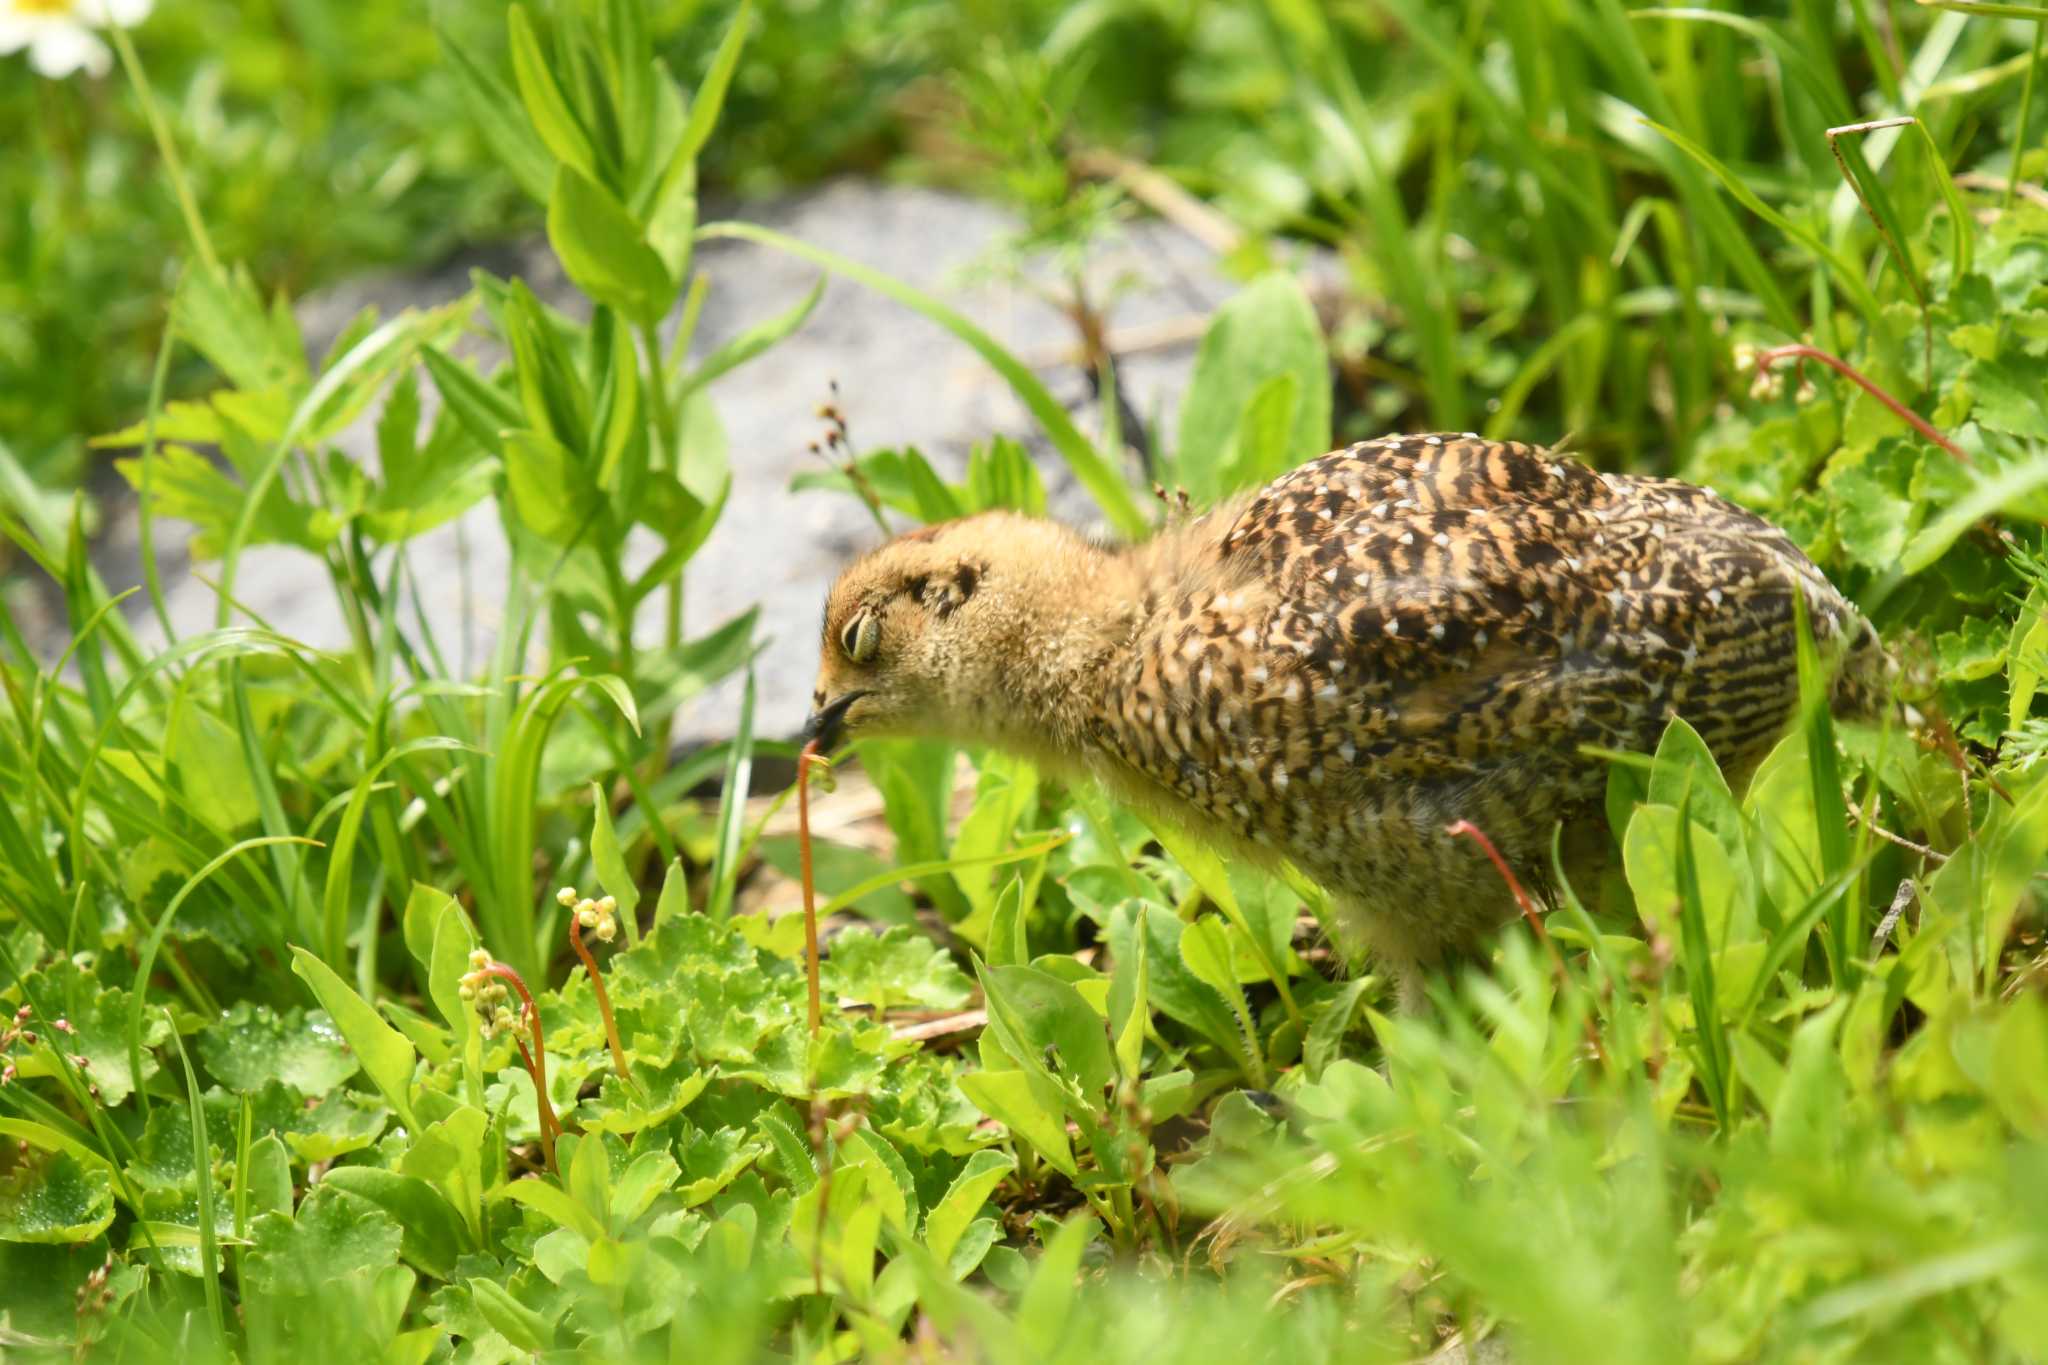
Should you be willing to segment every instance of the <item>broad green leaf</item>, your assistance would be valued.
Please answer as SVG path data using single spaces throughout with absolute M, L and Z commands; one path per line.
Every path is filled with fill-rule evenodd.
M 587 176 L 597 173 L 589 136 L 562 93 L 539 38 L 523 6 L 514 3 L 507 12 L 509 49 L 516 86 L 535 133 L 561 163 Z
M 2044 675 L 2048 670 L 2048 589 L 2037 585 L 2030 593 L 2013 625 L 2007 649 L 2009 686 L 2007 728 L 2017 729 L 2030 715 Z
M 1173 478 L 1203 507 L 1242 484 L 1231 480 L 1257 481 L 1272 475 L 1251 467 L 1241 449 L 1235 462 L 1227 460 L 1233 442 L 1249 429 L 1256 444 L 1272 441 L 1262 430 L 1282 405 L 1292 414 L 1284 440 L 1251 453 L 1253 458 L 1285 468 L 1329 449 L 1331 425 L 1331 380 L 1327 348 L 1313 307 L 1299 283 L 1287 272 L 1275 271 L 1260 277 L 1226 302 L 1209 322 L 1181 408 Z M 1288 385 L 1272 382 L 1283 377 L 1291 382 L 1293 401 L 1287 401 Z M 1256 399 L 1260 410 L 1248 414 Z
M 561 1139 L 557 1148 L 558 1158 L 566 1169 L 566 1184 L 569 1191 L 589 1217 L 602 1225 L 608 1216 L 611 1204 L 611 1182 L 610 1159 L 603 1134 L 587 1134 L 580 1137 L 569 1133 Z
M 552 1349 L 555 1338 L 554 1330 L 548 1318 L 521 1303 L 505 1288 L 493 1280 L 474 1278 L 464 1282 L 477 1309 L 489 1325 L 521 1352 L 538 1353 Z
M 2014 1128 L 2035 1142 L 2048 1141 L 2048 1005 L 2038 995 L 2022 992 L 2001 1012 L 1993 1040 L 1992 1099 Z
M 527 194 L 537 202 L 545 202 L 551 184 L 554 164 L 553 156 L 535 134 L 518 97 L 499 75 L 479 62 L 462 40 L 437 22 L 434 27 L 440 50 L 454 75 L 471 120 L 500 162 L 508 168 Z
M 1361 977 L 1342 986 L 1315 1017 L 1304 1045 L 1302 1058 L 1310 1081 L 1320 1081 L 1332 1063 L 1341 1060 L 1342 1044 L 1367 988 L 1374 984 L 1370 978 Z
M 868 1202 L 853 1210 L 847 1218 L 839 1221 L 839 1264 L 843 1286 L 855 1302 L 864 1303 L 871 1297 L 874 1285 L 874 1261 L 885 1209 L 874 1202 Z M 868 1182 L 870 1190 L 874 1188 L 875 1181 L 871 1178 Z
M 1012 877 L 996 900 L 989 923 L 986 960 L 992 966 L 1016 966 L 1028 964 L 1030 958 L 1026 928 L 1022 881 Z
M 174 708 L 165 746 L 165 756 L 183 801 L 194 814 L 219 830 L 230 831 L 257 821 L 258 807 L 253 780 L 244 765 L 242 749 L 232 730 L 201 706 L 188 699 Z
M 665 924 L 680 916 L 687 914 L 689 909 L 688 890 L 686 875 L 679 859 L 674 859 L 671 863 L 664 878 L 662 890 L 657 901 L 651 933 L 658 933 Z
M 926 1217 L 924 1234 L 926 1245 L 940 1262 L 949 1262 L 953 1251 L 998 1184 L 1016 1169 L 1016 1158 L 997 1149 L 985 1148 L 973 1154 Z
M 605 1069 L 599 1083 L 599 1094 L 582 1102 L 578 1109 L 579 1119 L 587 1131 L 627 1134 L 643 1131 L 663 1122 L 692 1103 L 712 1080 L 712 1073 L 698 1068 L 685 1056 L 663 1067 L 654 1067 L 636 1059 L 629 1062 L 633 1086 L 622 1085 L 615 1070 Z
M 1679 893 L 1677 873 L 1678 833 L 1676 808 L 1659 804 L 1638 806 L 1623 839 L 1623 865 L 1640 914 L 1648 927 L 1677 940 Z M 1692 848 L 1710 943 L 1716 949 L 1730 941 L 1729 917 L 1736 885 L 1733 867 L 1712 831 L 1695 824 L 1692 831 Z
M 355 1053 L 366 1073 L 410 1129 L 420 1127 L 412 1112 L 409 1091 L 417 1054 L 411 1044 L 323 962 L 303 949 L 293 945 L 293 971 L 305 981 Z
M 921 1216 L 914 1184 L 902 1157 L 886 1138 L 869 1129 L 855 1130 L 840 1151 L 840 1158 L 847 1164 L 869 1168 L 868 1188 L 873 1201 L 890 1227 L 906 1237 L 913 1232 Z
M 541 1177 L 525 1177 L 497 1187 L 490 1194 L 491 1201 L 509 1200 L 532 1209 L 560 1227 L 571 1228 L 592 1240 L 605 1235 L 601 1222 L 577 1200 L 559 1187 Z
M 991 754 L 983 759 L 973 807 L 954 837 L 952 855 L 964 859 L 988 857 L 1009 847 L 1020 823 L 1037 805 L 1038 772 L 1030 761 Z M 982 862 L 957 868 L 952 875 L 976 913 L 970 923 L 983 922 L 995 909 L 998 870 Z M 999 874 L 1006 880 L 1018 875 L 1014 869 Z M 971 939 L 978 936 L 971 930 L 965 930 Z
M 610 1218 L 614 1226 L 626 1227 L 639 1217 L 660 1195 L 673 1187 L 680 1177 L 680 1169 L 672 1156 L 662 1150 L 640 1153 L 619 1175 L 613 1186 Z
M 1140 1080 L 1143 1049 L 1150 1013 L 1147 973 L 1147 941 L 1143 930 L 1147 907 L 1141 904 L 1137 908 L 1138 923 L 1132 938 L 1133 950 L 1128 959 L 1118 958 L 1110 995 L 1108 1016 L 1116 1059 L 1126 1080 Z
M 1038 1151 L 1043 1159 L 1071 1178 L 1078 1175 L 1065 1127 L 1065 1114 L 1041 1105 L 1026 1073 L 1019 1071 L 997 1071 L 981 1070 L 960 1076 L 956 1084 L 980 1110 L 1003 1124 Z
M 466 364 L 429 345 L 420 348 L 420 358 L 433 380 L 447 411 L 451 412 L 484 450 L 498 450 L 502 432 L 524 425 L 520 406 L 497 387 L 483 380 Z
M 290 1214 L 293 1200 L 293 1183 L 291 1175 L 291 1158 L 283 1142 L 273 1134 L 267 1134 L 250 1143 L 248 1169 L 236 1168 L 238 1210 L 244 1201 L 251 1216 L 272 1212 Z
M 522 525 L 539 538 L 566 545 L 588 526 L 601 505 L 590 471 L 571 451 L 550 437 L 525 428 L 504 433 L 506 479 L 512 507 Z
M 267 308 L 247 268 L 238 266 L 226 271 L 191 269 L 182 272 L 172 306 L 172 317 L 179 332 L 240 390 L 295 389 L 309 381 L 304 344 L 290 311 Z
M 643 326 L 658 322 L 674 301 L 676 284 L 669 277 L 660 257 L 643 241 L 638 225 L 605 189 L 568 163 L 559 166 L 547 212 L 548 237 L 570 278 L 593 300 L 611 306 Z
M 600 785 L 593 782 L 593 826 L 590 838 L 591 856 L 603 890 L 615 898 L 623 925 L 626 945 L 630 947 L 637 939 L 637 910 L 640 899 L 639 888 L 627 869 L 610 817 L 609 804 Z
M 1091 1107 L 1099 1110 L 1105 1102 L 1105 1092 L 1114 1079 L 1114 1067 L 1103 1018 L 1070 983 L 1030 966 L 987 967 L 980 975 L 993 1027 L 997 1028 L 1005 1047 L 1014 1055 L 1034 1057 L 1049 1047 Z
M 1140 922 L 1134 901 L 1117 906 L 1110 919 L 1109 938 L 1112 953 L 1120 960 L 1134 954 L 1136 934 L 1143 933 L 1146 943 L 1148 999 L 1152 1007 L 1192 1029 L 1233 1056 L 1241 1055 L 1242 1046 L 1235 1019 L 1223 996 L 1203 983 L 1184 964 L 1180 945 L 1185 932 L 1184 922 L 1171 913 L 1146 914 Z
M 402 1173 L 422 1179 L 435 1188 L 446 1202 L 463 1216 L 470 1229 L 472 1243 L 482 1236 L 482 1203 L 485 1196 L 484 1145 L 488 1122 L 485 1112 L 474 1106 L 464 1104 L 419 1132 L 399 1163 Z
M 1219 485 L 1224 491 L 1261 486 L 1300 462 L 1291 445 L 1295 416 L 1300 404 L 1301 380 L 1294 374 L 1274 374 L 1265 379 L 1247 400 L 1233 437 L 1220 457 L 1221 471 Z

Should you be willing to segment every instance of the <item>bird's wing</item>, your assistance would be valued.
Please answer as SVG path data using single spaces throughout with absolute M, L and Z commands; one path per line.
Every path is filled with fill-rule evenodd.
M 1385 777 L 1474 774 L 1516 761 L 1570 762 L 1583 743 L 1637 749 L 1654 743 L 1671 713 L 1687 716 L 1720 753 L 1746 749 L 1778 731 L 1792 699 L 1791 586 L 1805 587 L 1818 633 L 1830 636 L 1854 614 L 1780 532 L 1709 493 L 1683 485 L 1606 476 L 1534 448 L 1443 435 L 1370 443 L 1314 461 L 1257 493 L 1222 540 L 1222 555 L 1250 569 L 1265 590 L 1256 653 L 1272 661 L 1258 686 L 1294 712 L 1290 726 L 1336 736 L 1340 755 Z

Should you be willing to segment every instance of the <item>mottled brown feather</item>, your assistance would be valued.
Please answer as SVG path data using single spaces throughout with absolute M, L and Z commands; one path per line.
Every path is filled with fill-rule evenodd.
M 1003 515 L 971 519 L 892 544 L 847 572 L 830 599 L 818 704 L 860 687 L 873 693 L 848 715 L 856 729 L 940 733 L 998 744 L 1105 780 L 1119 795 L 1255 857 L 1291 860 L 1348 905 L 1367 942 L 1413 985 L 1416 968 L 1473 948 L 1512 908 L 1493 872 L 1469 843 L 1445 837 L 1447 822 L 1471 819 L 1528 879 L 1541 884 L 1556 823 L 1599 816 L 1606 766 L 1583 747 L 1649 749 L 1674 714 L 1687 718 L 1733 773 L 1748 770 L 1783 729 L 1797 697 L 1792 592 L 1802 592 L 1818 641 L 1848 658 L 1841 697 L 1866 705 L 1885 668 L 1874 632 L 1781 531 L 1708 491 L 1674 481 L 1607 475 L 1534 447 L 1435 433 L 1363 443 L 1310 462 L 1257 491 L 1128 549 L 1096 548 L 1061 530 Z M 856 610 L 880 614 L 885 657 L 857 669 L 830 645 Z M 930 587 L 963 561 L 974 566 L 968 591 L 934 605 Z

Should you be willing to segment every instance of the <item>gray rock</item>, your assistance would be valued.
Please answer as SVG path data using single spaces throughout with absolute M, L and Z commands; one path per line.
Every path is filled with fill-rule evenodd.
M 792 734 L 801 722 L 816 662 L 817 620 L 824 593 L 837 569 L 880 537 L 865 511 L 848 496 L 790 491 L 791 476 L 819 462 L 807 447 L 824 432 L 816 410 L 834 391 L 859 449 L 917 446 L 946 477 L 959 477 L 971 445 L 999 431 L 1028 441 L 1059 516 L 1089 526 L 1096 512 L 1000 377 L 943 327 L 876 293 L 835 277 L 806 325 L 783 344 L 714 385 L 713 395 L 728 438 L 735 486 L 720 525 L 686 571 L 685 630 L 700 635 L 758 602 L 766 647 L 757 664 L 758 728 L 765 734 Z M 992 258 L 1014 221 L 996 206 L 950 193 L 847 179 L 783 200 L 747 205 L 737 215 L 846 255 L 940 296 L 1033 366 L 1089 430 L 1100 430 L 1087 379 L 1071 361 L 1079 333 L 1055 303 L 1067 281 L 1040 271 L 1020 281 L 973 267 Z M 1170 436 L 1202 321 L 1232 290 L 1209 250 L 1164 221 L 1134 221 L 1094 252 L 1083 270 L 1088 297 L 1108 315 L 1113 347 L 1121 336 L 1138 342 L 1119 357 L 1119 379 L 1142 418 Z M 508 576 L 508 555 L 494 505 L 481 505 L 457 523 L 415 540 L 407 553 L 429 628 L 456 669 L 476 668 L 492 649 Z M 366 302 L 389 312 L 458 297 L 474 266 L 524 277 L 542 298 L 568 309 L 581 305 L 543 241 L 481 254 L 431 271 L 373 276 L 306 300 L 299 317 L 316 356 Z M 749 243 L 727 240 L 702 245 L 696 261 L 712 282 L 693 347 L 700 354 L 797 302 L 818 276 L 804 260 Z M 236 597 L 282 632 L 322 647 L 343 644 L 347 634 L 322 564 L 297 550 L 258 546 L 242 558 Z M 170 619 L 180 635 L 211 628 L 216 595 L 183 558 L 181 525 L 158 524 Z M 96 554 L 113 591 L 142 581 L 132 498 L 114 506 Z M 736 680 L 694 700 L 679 723 L 680 738 L 698 743 L 731 733 L 741 692 Z M 339 442 L 355 456 L 374 462 L 372 423 L 362 422 Z M 129 606 L 146 640 L 159 634 L 140 595 Z M 640 535 L 629 549 L 640 564 L 654 553 L 653 537 Z M 641 630 L 651 640 L 658 628 L 651 614 Z M 217 565 L 195 566 L 211 580 Z

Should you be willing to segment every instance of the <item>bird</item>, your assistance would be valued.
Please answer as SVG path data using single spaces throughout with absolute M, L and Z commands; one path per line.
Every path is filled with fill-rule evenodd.
M 1815 642 L 1836 662 L 1831 702 L 1842 711 L 1874 711 L 1896 671 L 1875 629 L 1783 531 L 1707 489 L 1673 479 L 1605 473 L 1544 447 L 1451 432 L 1381 437 L 1332 452 L 1133 544 L 1104 543 L 1055 522 L 996 510 L 899 534 L 845 568 L 828 592 L 808 737 L 828 750 L 848 736 L 932 736 L 1015 754 L 1066 780 L 1098 780 L 1123 803 L 1260 866 L 1289 862 L 1329 893 L 1339 923 L 1392 979 L 1401 1006 L 1423 1008 L 1429 973 L 1481 957 L 1516 903 L 1475 842 L 1445 834 L 1461 819 L 1483 831 L 1522 880 L 1549 893 L 1553 829 L 1603 825 L 1608 750 L 1652 751 L 1673 716 L 1687 720 L 1738 784 L 1786 730 L 1799 702 L 1794 594 L 1802 595 Z

